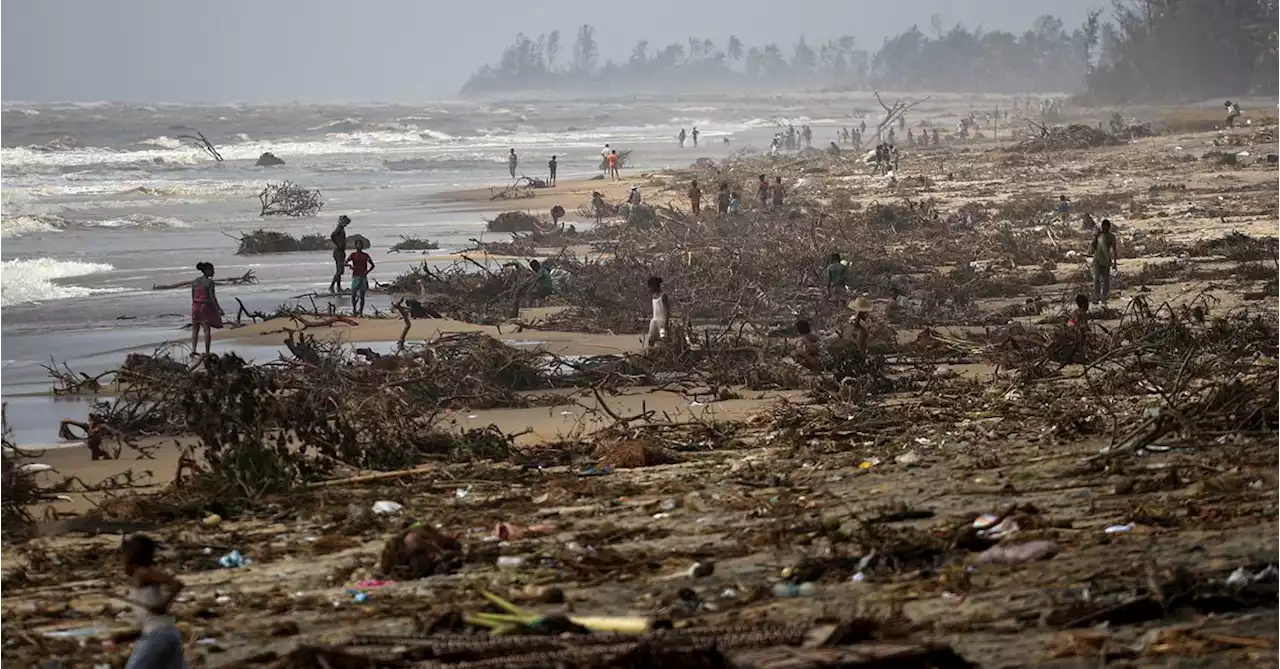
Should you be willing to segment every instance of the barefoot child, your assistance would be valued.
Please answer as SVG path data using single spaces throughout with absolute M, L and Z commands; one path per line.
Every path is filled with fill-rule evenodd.
M 212 278 L 215 272 L 213 264 L 207 262 L 199 262 L 196 267 L 202 275 L 192 282 L 192 356 L 196 356 L 201 331 L 205 336 L 205 355 L 210 354 L 211 338 L 211 330 L 223 328 L 222 317 L 224 312 L 220 306 L 215 293 L 215 284 Z
M 172 575 L 154 567 L 156 543 L 148 537 L 135 534 L 123 543 L 124 570 L 132 588 L 128 600 L 133 603 L 141 628 L 141 634 L 127 663 L 126 669 L 186 669 L 181 637 L 173 619 L 168 614 L 168 609 L 184 585 Z

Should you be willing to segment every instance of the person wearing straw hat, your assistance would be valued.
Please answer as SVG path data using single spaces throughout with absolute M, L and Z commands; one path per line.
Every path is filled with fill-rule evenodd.
M 853 331 L 853 338 L 859 352 L 865 356 L 868 350 L 869 326 L 869 315 L 872 309 L 871 303 L 864 295 L 860 295 L 846 305 L 855 313 L 849 320 Z

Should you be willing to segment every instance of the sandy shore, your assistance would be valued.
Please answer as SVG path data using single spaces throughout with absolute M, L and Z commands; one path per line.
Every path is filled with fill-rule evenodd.
M 593 191 L 600 191 L 608 201 L 615 202 L 625 200 L 631 187 L 640 185 L 649 175 L 624 171 L 618 181 L 595 179 L 560 179 L 556 186 L 544 189 L 526 190 L 531 196 L 514 199 L 494 199 L 494 193 L 502 190 L 507 184 L 478 188 L 442 192 L 430 199 L 433 203 L 446 204 L 452 210 L 486 212 L 508 210 L 525 210 L 544 214 L 557 204 L 566 209 L 566 220 L 575 220 L 578 207 L 590 204 Z
M 414 319 L 406 340 L 410 343 L 431 342 L 447 334 L 467 332 L 481 332 L 513 345 L 535 346 L 559 355 L 597 355 L 633 352 L 643 349 L 642 334 L 619 335 L 520 329 L 513 325 L 499 327 L 473 324 L 449 319 Z M 319 338 L 350 344 L 365 342 L 397 342 L 403 330 L 403 322 L 397 319 L 366 319 L 355 319 L 360 324 L 353 326 L 340 324 L 325 328 L 308 328 L 307 332 Z M 283 328 L 297 325 L 283 321 L 272 320 L 221 332 L 214 336 L 220 340 L 229 340 L 249 346 L 282 346 L 287 336 Z M 553 308 L 530 308 L 521 310 L 521 321 L 532 322 L 548 315 Z

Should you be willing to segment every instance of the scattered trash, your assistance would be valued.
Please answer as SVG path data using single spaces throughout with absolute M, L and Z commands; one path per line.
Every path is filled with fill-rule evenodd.
M 369 597 L 367 593 L 361 592 L 356 592 L 352 597 L 353 601 L 357 603 L 364 603 L 368 601 Z
M 215 598 L 215 603 L 222 604 L 226 604 L 232 602 L 232 598 L 227 595 L 220 595 Z
M 908 466 L 919 463 L 921 457 L 914 451 L 909 451 L 899 455 L 894 459 L 897 464 Z
M 499 556 L 496 562 L 496 566 L 500 568 L 520 568 L 525 564 L 526 560 L 523 556 Z
M 18 470 L 29 473 L 36 473 L 49 471 L 53 471 L 54 467 L 50 465 L 41 463 L 25 463 L 18 466 Z
M 690 577 L 697 578 L 703 578 L 712 575 L 715 570 L 715 566 L 713 562 L 707 561 L 701 561 L 693 564 L 688 571 Z
M 393 584 L 396 582 L 391 580 L 371 579 L 367 579 L 357 582 L 355 585 L 356 588 L 364 589 L 377 588 Z
M 222 521 L 221 515 L 216 514 L 210 514 L 203 519 L 202 524 L 206 527 L 211 528 L 219 526 Z
M 467 487 L 463 488 L 459 488 L 455 490 L 455 498 L 460 499 L 465 499 L 471 492 L 472 486 L 468 485 Z
M 375 501 L 372 508 L 373 513 L 377 515 L 387 515 L 399 513 L 404 509 L 403 505 L 397 502 L 386 500 Z
M 99 626 L 84 626 L 80 627 L 58 630 L 54 630 L 43 633 L 43 636 L 50 638 L 85 638 L 94 636 L 105 631 L 105 629 Z
M 240 568 L 254 564 L 252 560 L 244 556 L 237 550 L 233 550 L 218 559 L 219 565 L 224 568 Z
M 1269 565 L 1255 573 L 1252 573 L 1247 569 L 1243 567 L 1238 568 L 1230 574 L 1226 580 L 1227 585 L 1243 585 L 1251 583 L 1275 582 L 1280 575 L 1280 571 L 1277 570 L 1277 565 Z
M 781 583 L 774 585 L 773 592 L 776 597 L 782 598 L 805 597 L 816 595 L 817 588 L 816 584 L 810 581 L 807 581 L 799 584 L 789 583 Z
M 850 579 L 853 582 L 864 582 L 867 577 L 863 572 L 859 571 L 852 575 Z
M 1051 558 L 1059 552 L 1059 548 L 1056 543 L 1049 541 L 1030 541 L 1025 543 L 1013 544 L 998 544 L 977 555 L 973 562 L 975 564 L 998 564 L 1013 565 L 1038 560 Z
M 1135 525 L 1132 523 L 1121 525 L 1115 525 L 1109 526 L 1104 529 L 1104 533 L 1110 534 L 1130 532 L 1134 529 Z
M 585 477 L 609 475 L 614 471 L 612 466 L 597 467 L 593 466 L 589 466 L 579 472 L 579 475 Z

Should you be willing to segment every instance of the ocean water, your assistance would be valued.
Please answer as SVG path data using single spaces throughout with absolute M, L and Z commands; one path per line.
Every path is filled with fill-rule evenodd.
M 296 235 L 330 232 L 339 213 L 353 217 L 349 232 L 369 236 L 379 267 L 375 274 L 387 282 L 414 258 L 379 253 L 404 234 L 437 240 L 443 252 L 464 248 L 470 238 L 482 236 L 486 213 L 461 212 L 431 197 L 443 191 L 507 183 L 506 152 L 513 146 L 522 158 L 520 172 L 541 177 L 551 154 L 558 155 L 561 179 L 595 175 L 602 144 L 632 150 L 633 172 L 688 165 L 699 157 L 722 158 L 737 150 L 766 147 L 779 122 L 812 123 L 817 147 L 829 143 L 835 125 L 849 125 L 850 100 L 833 97 L 805 101 L 747 98 L 522 101 L 507 104 L 454 102 L 431 105 L 211 105 L 87 103 L 33 104 L 6 101 L 0 111 L 0 393 L 11 403 L 9 417 L 22 443 L 48 443 L 59 418 L 84 408 L 31 397 L 50 388 L 43 364 L 65 360 L 74 369 L 91 373 L 115 367 L 127 353 L 186 338 L 190 299 L 186 291 L 151 291 L 152 285 L 194 279 L 196 262 L 211 261 L 222 278 L 254 269 L 260 283 L 220 289 L 219 296 L 230 314 L 238 297 L 249 310 L 270 310 L 300 294 L 326 289 L 332 270 L 328 252 L 236 257 L 238 235 L 264 226 Z M 267 182 L 283 180 L 322 190 L 325 206 L 318 218 L 261 220 L 257 194 Z M 220 163 L 177 137 L 203 131 L 226 159 Z M 679 148 L 674 135 L 695 124 L 703 134 L 700 148 Z M 287 161 L 285 166 L 259 169 L 253 163 L 266 150 Z

